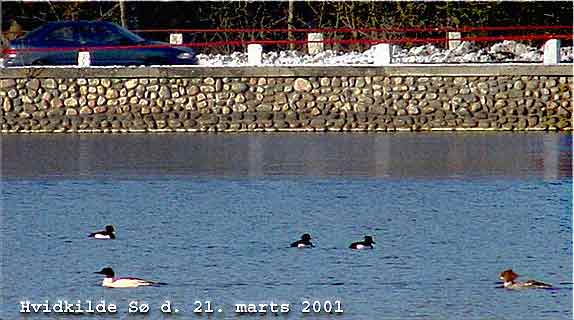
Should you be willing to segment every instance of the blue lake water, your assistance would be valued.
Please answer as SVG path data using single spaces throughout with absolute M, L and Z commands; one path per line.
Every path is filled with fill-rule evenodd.
M 303 319 L 572 319 L 572 138 L 571 134 L 542 133 L 268 134 L 66 135 L 2 135 L 2 197 L 0 233 L 2 257 L 0 319 Z M 117 314 L 77 316 L 19 312 L 21 300 L 35 303 L 69 301 L 116 303 Z M 109 265 L 120 276 L 135 276 L 166 282 L 167 286 L 126 289 L 101 288 L 102 276 L 93 273 Z M 511 267 L 526 280 L 531 278 L 554 284 L 555 289 L 510 291 L 499 287 L 498 273 Z M 235 303 L 267 303 L 289 304 L 289 314 L 237 314 Z M 339 304 L 343 313 L 301 313 L 305 301 Z M 116 226 L 118 239 L 110 241 L 87 239 L 87 234 L 108 224 Z M 376 241 L 375 250 L 354 251 L 347 248 L 351 242 L 361 240 L 364 235 L 372 235 Z M 316 247 L 311 249 L 289 249 L 289 243 L 310 232 Z M 150 313 L 134 315 L 128 313 L 130 301 L 150 304 Z M 178 313 L 160 314 L 160 305 L 169 300 Z M 215 313 L 194 313 L 199 301 L 205 311 L 208 300 Z

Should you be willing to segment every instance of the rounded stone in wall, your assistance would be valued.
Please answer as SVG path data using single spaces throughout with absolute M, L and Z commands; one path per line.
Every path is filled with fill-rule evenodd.
M 313 88 L 311 83 L 309 80 L 301 78 L 298 78 L 294 81 L 293 86 L 294 90 L 298 92 L 308 92 L 312 90 Z
M 398 85 L 402 84 L 403 80 L 401 77 L 392 77 L 391 80 L 393 84 Z
M 500 109 L 506 106 L 507 104 L 505 100 L 496 100 L 495 105 L 494 103 L 494 108 L 496 109 Z
M 329 79 L 330 78 L 324 77 L 320 79 L 320 85 L 323 87 L 329 87 L 331 83 L 331 80 Z
M 358 97 L 358 101 L 361 103 L 368 104 L 372 104 L 374 102 L 373 98 L 370 97 L 365 95 L 359 95 Z
M 36 89 L 37 91 L 40 86 L 40 80 L 36 79 L 32 79 L 26 83 L 26 86 L 27 88 L 35 91 Z
M 415 106 L 410 105 L 408 106 L 407 106 L 406 110 L 409 115 L 416 115 L 420 114 L 420 112 L 419 108 Z
M 182 125 L 181 121 L 178 119 L 170 119 L 169 121 L 168 119 L 167 125 L 171 128 L 175 129 L 176 128 L 180 128 Z
M 117 90 L 111 88 L 106 91 L 105 96 L 108 99 L 114 99 L 119 97 L 119 94 Z
M 37 110 L 37 107 L 35 105 L 31 104 L 25 103 L 23 107 L 24 112 L 28 113 L 32 113 Z
M 33 100 L 31 97 L 27 96 L 22 96 L 22 102 L 26 104 L 26 103 L 30 104 L 33 103 L 34 98 Z
M 165 99 L 170 99 L 171 97 L 171 92 L 167 86 L 163 85 L 160 88 L 158 95 L 160 98 Z
M 105 113 L 107 111 L 107 107 L 105 106 L 98 106 L 93 109 L 93 111 L 96 113 Z
M 78 106 L 78 102 L 77 99 L 73 98 L 69 98 L 65 100 L 64 101 L 64 106 L 67 107 L 74 107 Z
M 320 117 L 316 117 L 318 118 L 313 118 L 310 122 L 310 126 L 315 129 L 324 129 L 325 127 L 326 122 L 324 118 Z
M 83 115 L 92 114 L 93 112 L 89 107 L 85 106 L 80 109 L 80 114 Z M 69 108 L 68 110 L 70 110 Z
M 557 81 L 554 79 L 550 79 L 545 82 L 545 87 L 547 88 L 551 88 L 556 86 L 557 85 Z
M 203 82 L 204 83 L 208 85 L 212 85 L 216 83 L 215 82 L 214 78 L 210 77 L 208 77 L 204 79 Z
M 467 79 L 464 77 L 455 77 L 453 80 L 453 84 L 457 86 L 463 86 L 467 84 Z
M 525 88 L 525 84 L 520 80 L 514 82 L 513 87 L 516 90 L 523 90 Z
M 201 93 L 196 96 L 196 100 L 199 102 L 201 102 L 207 99 L 207 96 L 205 94 Z
M 49 92 L 44 92 L 42 95 L 41 99 L 48 102 L 52 99 L 53 95 Z
M 257 105 L 255 109 L 259 112 L 272 112 L 273 110 L 273 106 L 270 104 L 260 104 L 262 105 Z
M 200 86 L 200 91 L 206 93 L 212 93 L 216 91 L 214 87 L 212 86 Z
M 88 82 L 88 85 L 92 86 L 96 86 L 100 84 L 100 80 L 96 78 L 91 78 L 93 79 L 88 79 L 87 84 Z
M 249 88 L 247 84 L 240 82 L 235 82 L 231 84 L 231 91 L 232 91 L 236 93 L 241 93 L 246 92 Z
M 534 116 L 536 115 L 532 116 L 529 116 L 528 119 L 528 123 L 529 127 L 536 127 L 534 126 L 538 125 L 539 121 L 538 120 L 538 116 Z
M 205 114 L 201 116 L 196 120 L 198 121 L 200 125 L 213 125 L 218 123 L 219 122 L 219 118 L 215 115 L 211 114 Z
M 10 98 L 14 98 L 18 96 L 18 90 L 14 89 L 12 89 L 8 91 L 8 97 Z
M 51 98 L 50 105 L 53 108 L 59 108 L 63 106 L 64 106 L 62 100 L 56 97 L 52 99 Z
M 127 81 L 126 81 L 124 85 L 127 90 L 130 90 L 136 88 L 138 84 L 138 79 L 131 79 Z
M 474 113 L 475 112 L 477 112 L 481 110 L 482 108 L 481 104 L 477 102 L 475 102 L 470 104 L 470 111 Z
M 45 79 L 41 81 L 42 88 L 43 87 L 47 89 L 56 89 L 58 85 L 56 80 L 52 79 Z
M 247 105 L 243 104 L 244 103 L 240 103 L 233 106 L 232 105 L 232 110 L 235 112 L 243 112 L 247 111 Z
M 65 110 L 63 109 L 49 109 L 47 112 L 47 117 L 55 118 L 56 117 L 62 116 L 65 114 Z M 77 112 L 75 109 L 71 109 L 69 110 L 74 110 L 76 113 L 77 116 Z
M 0 81 L 0 88 L 3 89 L 11 88 L 15 86 L 16 86 L 16 81 L 13 79 L 3 79 L 1 80 Z
M 561 106 L 559 106 L 557 111 L 557 115 L 562 117 L 565 118 L 570 118 L 571 116 L 571 112 L 565 108 Z
M 12 111 L 12 103 L 10 99 L 4 99 L 2 106 L 3 110 L 6 112 L 8 112 Z
M 479 111 L 475 113 L 474 112 L 473 117 L 476 119 L 487 119 L 488 117 L 488 113 L 483 111 Z
M 199 93 L 200 91 L 199 87 L 194 85 L 189 87 L 188 87 L 184 90 L 186 90 L 186 94 L 190 96 L 193 96 Z
M 215 91 L 217 92 L 221 92 L 223 88 L 223 81 L 221 79 L 217 79 L 215 83 Z

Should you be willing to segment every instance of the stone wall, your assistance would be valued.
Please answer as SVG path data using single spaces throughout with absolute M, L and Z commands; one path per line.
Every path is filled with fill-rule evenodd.
M 40 68 L 4 69 L 0 74 L 1 129 L 3 133 L 16 132 L 157 132 L 174 131 L 197 132 L 286 131 L 359 131 L 496 130 L 572 130 L 572 116 L 574 88 L 572 66 L 515 65 L 511 66 L 451 66 L 337 67 L 268 67 L 216 68 L 195 67 L 177 68 Z

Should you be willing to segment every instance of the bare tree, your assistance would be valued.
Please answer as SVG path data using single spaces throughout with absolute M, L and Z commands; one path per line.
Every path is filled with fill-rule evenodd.
M 287 21 L 289 33 L 288 31 L 288 40 L 292 41 L 293 40 L 294 40 L 293 34 L 291 30 L 293 29 L 293 24 L 294 12 L 293 14 L 294 8 L 294 2 L 293 0 L 289 0 L 288 5 L 288 19 Z M 295 49 L 295 45 L 294 43 L 290 43 L 290 49 L 293 50 Z
M 122 27 L 127 28 L 127 26 L 125 14 L 125 4 L 124 0 L 119 0 L 120 12 L 121 19 L 121 23 Z

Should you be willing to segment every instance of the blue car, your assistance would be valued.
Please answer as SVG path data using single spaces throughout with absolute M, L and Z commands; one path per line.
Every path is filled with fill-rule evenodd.
M 63 22 L 50 22 L 28 33 L 22 37 L 11 41 L 8 48 L 4 50 L 4 66 L 77 65 L 78 63 L 78 52 L 87 50 L 90 54 L 90 64 L 96 66 L 125 65 L 188 65 L 197 64 L 197 59 L 194 50 L 181 46 L 175 46 L 165 43 L 147 40 L 113 23 L 101 21 L 67 21 Z

